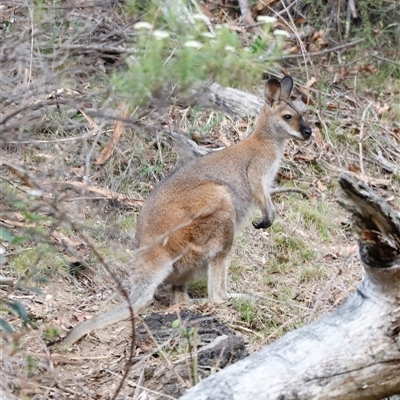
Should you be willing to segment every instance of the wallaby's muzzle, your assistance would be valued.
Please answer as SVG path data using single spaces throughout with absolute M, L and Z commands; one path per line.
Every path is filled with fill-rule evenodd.
M 300 130 L 302 137 L 303 135 L 303 140 L 308 140 L 310 137 L 312 133 L 312 129 L 303 121 L 301 121 L 300 124 Z

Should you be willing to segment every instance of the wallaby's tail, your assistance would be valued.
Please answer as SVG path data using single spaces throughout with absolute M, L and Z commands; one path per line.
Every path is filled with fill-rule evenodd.
M 134 276 L 130 296 L 130 301 L 135 315 L 139 312 L 151 301 L 158 286 L 164 281 L 171 271 L 172 263 L 170 262 L 155 263 L 148 260 L 146 261 L 142 259 L 138 263 Z M 96 329 L 105 327 L 124 320 L 128 319 L 130 315 L 129 307 L 125 305 L 121 306 L 82 322 L 72 329 L 62 343 L 62 346 L 70 346 L 76 342 L 85 335 Z
M 84 321 L 79 324 L 71 331 L 69 333 L 62 343 L 62 346 L 70 346 L 76 342 L 85 335 L 98 328 L 103 328 L 109 325 L 128 319 L 130 316 L 130 312 L 128 306 L 122 305 L 107 312 L 96 316 L 88 320 Z

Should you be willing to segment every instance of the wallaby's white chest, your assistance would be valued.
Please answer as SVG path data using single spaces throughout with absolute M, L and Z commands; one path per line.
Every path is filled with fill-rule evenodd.
M 266 170 L 262 179 L 263 180 L 264 192 L 268 192 L 273 183 L 274 180 L 278 172 L 280 163 L 280 157 L 279 157 L 271 164 L 267 171 Z

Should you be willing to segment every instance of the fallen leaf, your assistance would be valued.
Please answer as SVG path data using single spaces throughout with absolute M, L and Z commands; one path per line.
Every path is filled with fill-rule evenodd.
M 122 133 L 125 125 L 124 121 L 119 120 L 115 120 L 113 128 L 113 135 L 109 141 L 101 152 L 96 159 L 95 164 L 98 165 L 102 165 L 108 160 L 117 144 Z M 125 103 L 121 103 L 118 108 L 118 113 L 122 120 L 123 119 L 127 118 L 129 111 L 129 106 Z
M 368 72 L 372 74 L 373 75 L 375 75 L 377 72 L 377 67 L 376 67 L 373 65 L 366 65 L 362 67 L 364 68 L 363 69 Z
M 230 147 L 231 145 L 231 143 L 225 136 L 220 129 L 219 131 L 218 129 L 217 136 L 218 134 L 218 138 L 226 147 Z
M 270 6 L 278 0 L 259 0 L 254 8 L 255 11 L 263 11 L 263 10 L 268 8 L 268 6 Z
M 389 105 L 385 103 L 386 104 L 380 105 L 379 103 L 376 109 L 377 113 L 379 117 L 383 117 L 381 116 L 390 109 L 390 107 Z
M 322 191 L 324 191 L 328 188 L 322 184 L 320 180 L 319 179 L 316 183 L 317 188 Z
M 74 313 L 73 312 L 73 316 L 78 320 L 76 321 L 81 322 L 92 318 L 93 316 L 89 314 L 78 312 Z
M 356 165 L 352 163 L 351 162 L 348 166 L 348 170 L 351 172 L 358 174 L 362 173 L 361 172 L 361 169 Z
M 322 134 L 319 128 L 318 127 L 314 127 L 313 130 L 313 134 L 315 141 L 320 148 L 321 148 L 325 145 Z
M 217 19 L 215 15 L 205 6 L 200 5 L 201 10 L 203 14 L 209 18 L 211 22 L 213 22 L 217 21 Z
M 295 24 L 297 25 L 302 24 L 306 22 L 306 19 L 303 17 L 297 17 L 294 21 Z
M 93 119 L 88 116 L 83 110 L 79 109 L 80 112 L 88 122 L 91 128 L 96 129 L 98 129 L 99 128 L 97 124 L 95 123 Z
M 316 82 L 316 78 L 315 77 L 311 77 L 305 84 L 305 87 L 309 88 Z

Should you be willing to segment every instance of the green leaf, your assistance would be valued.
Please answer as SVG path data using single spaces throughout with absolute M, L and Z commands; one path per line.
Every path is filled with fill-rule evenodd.
M 14 241 L 15 237 L 15 236 L 10 233 L 9 231 L 4 228 L 0 227 L 0 239 L 4 241 L 6 241 L 12 243 Z
M 14 331 L 11 325 L 7 322 L 4 319 L 0 318 L 0 329 L 8 333 L 13 333 Z
M 49 282 L 48 278 L 47 278 L 44 276 L 38 276 L 34 277 L 34 280 L 37 282 L 43 283 L 47 283 Z
M 35 287 L 27 286 L 25 287 L 24 288 L 24 289 L 37 294 L 42 295 L 45 293 L 40 289 Z M 36 281 L 41 282 L 48 282 L 48 280 L 44 280 L 42 281 L 38 279 L 35 279 Z
M 15 311 L 15 312 L 23 321 L 25 324 L 28 320 L 28 314 L 23 304 L 17 301 L 13 300 L 14 301 L 6 302 L 5 302 L 11 309 Z
M 0 228 L 0 240 L 1 240 L 14 244 L 18 244 L 28 239 L 30 238 L 27 236 L 15 236 L 6 229 L 1 227 Z
M 36 214 L 33 214 L 27 211 L 23 211 L 22 213 L 26 219 L 30 222 L 35 222 L 40 221 L 46 219 L 44 216 Z
M 173 321 L 171 325 L 171 327 L 175 329 L 179 327 L 180 325 L 180 321 L 181 320 L 177 319 Z
M 15 244 L 19 244 L 29 239 L 29 237 L 27 236 L 21 235 L 23 236 L 15 236 L 12 242 L 10 243 Z

